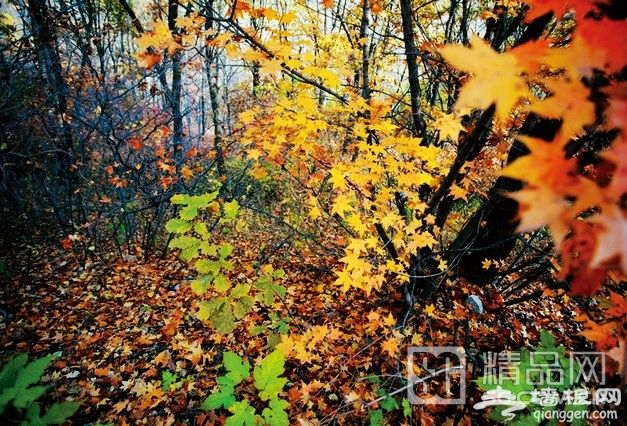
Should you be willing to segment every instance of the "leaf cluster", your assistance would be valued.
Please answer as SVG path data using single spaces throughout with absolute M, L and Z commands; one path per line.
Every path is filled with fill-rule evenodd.
M 254 283 L 245 282 L 233 283 L 228 273 L 234 270 L 234 265 L 230 259 L 234 249 L 229 242 L 218 242 L 215 237 L 217 225 L 229 226 L 235 224 L 239 209 L 238 201 L 220 202 L 217 191 L 200 195 L 189 195 L 179 194 L 172 197 L 172 203 L 181 206 L 178 216 L 167 222 L 166 229 L 177 236 L 171 240 L 170 247 L 182 250 L 179 257 L 192 264 L 198 275 L 191 283 L 192 290 L 198 295 L 203 295 L 211 289 L 211 296 L 198 302 L 198 319 L 209 321 L 218 332 L 226 334 L 232 332 L 236 326 L 236 322 L 244 317 L 257 301 L 270 307 L 278 296 L 279 300 L 285 297 L 286 288 L 274 281 L 283 277 L 284 273 L 281 269 L 274 270 L 270 265 L 263 266 L 261 274 Z
M 0 371 L 0 418 L 12 422 L 21 421 L 21 425 L 30 425 L 35 426 L 60 424 L 73 415 L 80 406 L 80 402 L 74 402 L 66 401 L 53 404 L 42 414 L 40 405 L 37 401 L 47 390 L 46 386 L 38 385 L 45 371 L 56 357 L 53 355 L 44 357 L 28 362 L 28 354 L 24 353 L 16 356 L 3 365 Z
M 290 405 L 286 400 L 279 398 L 279 394 L 287 382 L 287 379 L 280 377 L 284 372 L 284 353 L 280 350 L 276 350 L 261 359 L 260 363 L 254 367 L 252 375 L 252 382 L 260 400 L 266 402 L 266 406 L 259 415 L 248 399 L 238 401 L 236 387 L 243 382 L 251 382 L 250 363 L 242 359 L 238 354 L 231 352 L 224 352 L 224 366 L 227 371 L 226 374 L 217 378 L 219 389 L 206 398 L 200 408 L 207 410 L 225 409 L 233 414 L 226 419 L 226 425 L 246 425 L 255 426 L 261 424 L 275 426 L 285 426 L 290 425 L 286 410 Z

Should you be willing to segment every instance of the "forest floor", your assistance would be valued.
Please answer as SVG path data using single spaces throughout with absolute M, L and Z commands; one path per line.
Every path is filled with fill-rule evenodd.
M 16 353 L 29 352 L 32 358 L 58 352 L 61 356 L 52 363 L 42 381 L 52 386 L 44 400 L 48 403 L 69 399 L 83 402 L 72 420 L 75 424 L 176 424 L 209 425 L 223 423 L 227 411 L 206 412 L 198 407 L 215 387 L 223 352 L 233 350 L 253 363 L 281 338 L 269 333 L 251 334 L 253 326 L 272 325 L 266 309 L 254 309 L 230 335 L 220 335 L 194 317 L 196 296 L 188 286 L 194 273 L 171 252 L 161 256 L 119 256 L 101 253 L 84 262 L 60 244 L 60 235 L 29 233 L 16 240 L 5 235 L 0 244 L 0 258 L 6 269 L 0 278 L 0 308 L 13 315 L 0 321 L 0 363 Z M 366 422 L 367 404 L 382 394 L 378 387 L 391 391 L 402 386 L 408 346 L 471 345 L 481 352 L 532 347 L 538 340 L 540 329 L 548 330 L 567 347 L 592 348 L 579 334 L 581 326 L 573 320 L 581 308 L 563 294 L 547 290 L 543 298 L 510 306 L 493 288 L 480 288 L 460 279 L 449 279 L 431 300 L 417 308 L 404 330 L 392 330 L 402 307 L 399 293 L 374 293 L 369 296 L 354 290 L 343 293 L 333 285 L 335 257 L 313 253 L 304 246 L 286 244 L 273 254 L 270 263 L 286 272 L 281 282 L 289 289 L 284 302 L 273 306 L 282 317 L 291 317 L 290 333 L 307 340 L 307 352 L 287 359 L 285 375 L 289 380 L 283 397 L 290 402 L 289 413 L 295 424 L 360 424 Z M 467 406 L 413 406 L 409 418 L 399 414 L 397 424 L 487 424 L 485 413 L 471 408 L 481 394 L 470 380 Z M 234 280 L 255 274 L 256 262 L 260 261 L 259 241 L 271 241 L 261 230 L 247 240 L 234 241 Z M 479 317 L 463 303 L 469 293 L 481 297 L 487 310 Z M 442 384 L 434 379 L 430 384 L 435 388 Z

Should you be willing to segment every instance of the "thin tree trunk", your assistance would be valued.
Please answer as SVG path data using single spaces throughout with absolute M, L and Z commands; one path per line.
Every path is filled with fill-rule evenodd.
M 412 116 L 413 132 L 415 136 L 425 138 L 421 144 L 425 145 L 429 144 L 426 138 L 426 124 L 422 115 L 420 103 L 421 95 L 421 91 L 419 79 L 419 73 L 417 61 L 418 54 L 418 50 L 415 44 L 412 17 L 412 13 L 411 0 L 400 0 L 401 4 L 401 12 L 403 36 L 406 60 L 408 68 L 408 75 L 410 90 L 410 100 Z
M 51 128 L 51 138 L 55 141 L 57 153 L 56 157 L 57 161 L 55 174 L 55 178 L 59 187 L 54 190 L 62 189 L 67 193 L 65 203 L 58 203 L 56 208 L 62 210 L 55 213 L 60 220 L 62 226 L 69 224 L 73 220 L 72 207 L 76 207 L 79 211 L 82 207 L 80 200 L 76 200 L 74 174 L 71 169 L 74 140 L 68 117 L 68 98 L 69 88 L 63 76 L 61 64 L 57 49 L 57 38 L 49 11 L 46 4 L 45 0 L 28 0 L 28 11 L 31 22 L 37 56 L 41 71 L 52 92 L 54 100 L 54 109 L 61 128 L 57 130 L 53 124 Z
M 221 119 L 219 97 L 217 55 L 214 48 L 206 44 L 205 47 L 205 70 L 208 83 L 211 113 L 214 135 L 214 148 L 216 155 L 216 165 L 219 176 L 226 178 L 225 183 L 221 188 L 222 196 L 228 191 L 228 177 L 224 159 L 223 140 L 224 140 L 223 133 L 221 126 Z M 213 0 L 209 0 L 206 5 L 206 12 L 205 30 L 211 29 L 214 24 Z M 255 62 L 252 67 L 253 71 L 253 95 L 257 92 L 259 84 L 259 66 Z

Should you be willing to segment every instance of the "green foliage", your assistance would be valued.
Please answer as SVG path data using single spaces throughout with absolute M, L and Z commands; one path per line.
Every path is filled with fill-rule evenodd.
M 247 400 L 243 400 L 234 403 L 228 410 L 234 414 L 226 420 L 225 425 L 230 426 L 257 426 L 257 417 L 254 408 L 250 406 Z
M 22 420 L 21 425 L 50 425 L 62 423 L 74 414 L 80 405 L 80 402 L 64 402 L 52 404 L 42 416 L 40 405 L 36 402 L 46 391 L 48 387 L 37 384 L 50 364 L 57 356 L 51 355 L 28 362 L 28 354 L 24 353 L 16 356 L 5 364 L 0 371 L 0 416 L 4 415 L 5 420 L 8 411 L 10 416 L 14 416 Z
M 287 382 L 287 379 L 279 377 L 284 371 L 284 356 L 283 352 L 279 350 L 276 350 L 263 359 L 260 365 L 255 367 L 253 373 L 255 386 L 260 392 L 260 396 L 262 400 L 266 401 L 276 397 Z
M 279 376 L 284 373 L 284 355 L 282 351 L 276 350 L 262 359 L 259 365 L 255 366 L 253 370 L 253 385 L 259 392 L 259 399 L 267 401 L 267 405 L 262 411 L 261 416 L 257 414 L 254 408 L 247 399 L 237 400 L 235 387 L 244 382 L 249 382 L 251 377 L 250 371 L 251 365 L 236 353 L 230 352 L 224 352 L 224 366 L 227 371 L 226 375 L 216 378 L 220 389 L 207 397 L 199 408 L 206 410 L 226 409 L 233 414 L 226 419 L 226 425 L 252 425 L 265 424 L 275 426 L 289 426 L 289 420 L 286 410 L 289 406 L 288 402 L 277 397 L 288 380 Z
M 384 417 L 383 410 L 381 409 L 377 409 L 369 412 L 369 425 L 372 426 L 382 426 L 384 425 L 383 421 Z
M 210 193 L 198 195 L 177 194 L 172 197 L 171 202 L 180 207 L 178 216 L 168 221 L 165 226 L 168 232 L 175 234 L 170 243 L 171 248 L 180 250 L 180 258 L 192 264 L 199 276 L 191 282 L 191 289 L 198 295 L 203 295 L 210 289 L 219 294 L 211 299 L 199 302 L 197 316 L 200 320 L 209 321 L 216 331 L 226 334 L 232 332 L 236 326 L 236 322 L 244 317 L 258 300 L 270 307 L 277 296 L 282 299 L 286 293 L 285 287 L 276 283 L 285 273 L 281 270 L 274 270 L 270 265 L 265 265 L 260 276 L 253 286 L 243 283 L 233 284 L 227 274 L 235 268 L 230 258 L 235 248 L 230 243 L 216 240 L 221 234 L 211 231 L 215 229 L 227 230 L 235 226 L 239 209 L 237 201 L 224 202 L 217 198 L 219 191 Z
M 248 361 L 244 362 L 242 358 L 238 355 L 229 351 L 224 354 L 224 365 L 228 372 L 226 375 L 233 383 L 233 385 L 237 385 L 242 381 L 250 377 L 250 364 Z
M 200 408 L 206 410 L 213 410 L 221 408 L 229 408 L 236 402 L 234 384 L 232 380 L 225 376 L 218 377 L 217 381 L 220 386 L 218 391 L 209 395 L 201 405 Z
M 407 417 L 411 416 L 412 411 L 411 406 L 406 398 L 400 398 L 401 404 L 399 407 L 399 400 L 394 396 L 389 396 L 387 388 L 381 387 L 381 380 L 379 376 L 368 376 L 367 380 L 377 386 L 375 393 L 378 396 L 377 401 L 379 401 L 379 408 L 370 410 L 368 414 L 369 424 L 372 426 L 377 426 L 387 424 L 384 420 L 386 413 L 389 413 L 395 410 L 399 410 L 402 406 L 402 412 L 403 416 Z
M 181 377 L 176 374 L 169 371 L 163 371 L 161 375 L 162 379 L 162 390 L 166 392 L 169 391 L 178 389 L 185 380 L 181 380 Z
M 571 366 L 571 361 L 566 355 L 566 348 L 562 345 L 557 346 L 554 338 L 549 332 L 542 330 L 540 334 L 540 344 L 531 350 L 520 350 L 520 362 L 515 365 L 518 374 L 498 377 L 490 375 L 474 380 L 483 391 L 495 390 L 499 387 L 517 396 L 522 395 L 521 399 L 526 404 L 526 408 L 518 413 L 510 424 L 520 426 L 537 424 L 537 419 L 542 418 L 543 411 L 561 410 L 567 412 L 573 412 L 573 424 L 584 424 L 584 416 L 574 414 L 588 409 L 588 405 L 561 404 L 560 399 L 564 392 L 585 388 L 576 381 L 579 376 L 580 367 L 574 362 Z M 499 423 L 510 418 L 502 413 L 509 406 L 497 407 L 487 417 Z M 542 406 L 533 396 L 555 395 L 555 404 L 549 405 L 545 402 Z M 547 425 L 557 425 L 558 419 L 552 419 Z M 555 378 L 559 374 L 559 381 Z
M 271 306 L 277 296 L 281 299 L 285 297 L 286 291 L 285 287 L 275 283 L 273 279 L 278 279 L 284 277 L 284 271 L 280 269 L 275 270 L 269 265 L 263 268 L 263 273 L 256 282 L 255 286 L 259 291 L 258 298 L 267 306 Z

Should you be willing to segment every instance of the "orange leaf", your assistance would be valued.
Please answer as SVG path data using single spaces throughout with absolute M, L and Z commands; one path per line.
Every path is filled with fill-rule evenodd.
M 164 367 L 169 365 L 171 362 L 171 357 L 170 352 L 166 349 L 158 354 L 153 360 L 154 363 L 160 365 Z
M 627 315 L 627 298 L 618 294 L 614 292 L 610 291 L 610 302 L 613 306 L 607 310 L 605 313 L 614 317 L 622 317 L 623 315 Z
M 595 343 L 598 350 L 603 350 L 610 347 L 614 347 L 617 345 L 618 341 L 614 334 L 614 330 L 610 324 L 597 324 L 589 320 L 586 326 L 587 328 L 581 332 L 587 339 Z
M 149 69 L 153 68 L 156 64 L 160 62 L 162 58 L 161 54 L 154 52 L 142 52 L 135 55 L 137 59 L 139 65 L 145 68 Z
M 108 377 L 111 371 L 110 369 L 106 367 L 101 367 L 103 368 L 95 368 L 94 373 L 97 376 L 102 377 Z
M 129 138 L 129 145 L 133 150 L 138 151 L 142 149 L 143 148 L 143 144 L 141 139 L 136 135 L 134 135 Z

